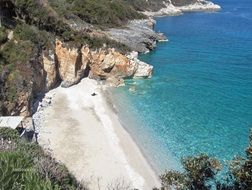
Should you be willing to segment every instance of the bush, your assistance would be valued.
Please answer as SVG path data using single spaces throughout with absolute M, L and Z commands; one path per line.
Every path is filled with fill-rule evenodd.
M 0 138 L 11 140 L 15 140 L 14 144 L 9 145 L 9 148 L 0 148 L 0 173 L 4 175 L 0 175 L 0 188 L 7 189 L 18 189 L 15 187 L 25 187 L 21 189 L 25 189 L 30 190 L 35 189 L 50 189 L 73 190 L 82 190 L 87 189 L 79 182 L 75 178 L 64 165 L 56 161 L 50 154 L 45 152 L 42 147 L 35 143 L 30 143 L 20 139 L 17 131 L 9 128 L 0 128 Z M 8 143 L 4 141 L 3 143 Z
M 21 63 L 25 63 L 29 61 L 31 55 L 34 47 L 34 44 L 30 41 L 20 41 L 16 42 L 13 40 L 12 40 L 8 42 L 1 51 L 1 53 L 4 60 L 5 58 L 6 63 L 13 64 Z
M 234 179 L 234 185 L 235 189 L 240 190 L 250 190 L 252 187 L 252 130 L 251 128 L 250 135 L 250 139 L 249 137 L 250 142 L 249 146 L 246 150 L 246 154 L 247 156 L 246 158 L 238 157 L 237 157 L 231 162 L 230 167 L 230 172 Z
M 0 153 L 0 161 L 1 169 L 0 167 L 1 172 L 0 183 L 1 189 L 27 189 L 25 190 L 42 189 L 49 190 L 53 189 L 53 188 L 49 180 L 43 180 L 32 166 L 32 161 L 23 154 L 20 152 L 4 152 Z
M 4 27 L 0 27 L 0 45 L 6 42 L 7 40 L 7 35 Z
M 185 189 L 185 188 L 198 190 L 197 189 L 205 190 L 209 189 L 209 184 L 207 183 L 211 181 L 214 182 L 216 173 L 221 170 L 221 165 L 219 161 L 204 154 L 202 154 L 196 157 L 189 157 L 182 159 L 182 164 L 186 172 L 182 173 L 175 171 L 168 171 L 163 175 L 160 176 L 162 183 L 162 184 L 166 189 L 170 186 L 174 186 L 178 189 Z
M 42 147 L 37 144 L 33 143 L 27 143 L 23 142 L 18 146 L 18 150 L 23 153 L 27 155 L 27 157 L 31 158 L 34 164 L 34 167 L 39 173 L 42 177 L 50 180 L 52 184 L 58 186 L 62 189 L 76 189 L 77 187 L 81 189 L 86 189 L 80 185 L 75 178 L 64 165 L 58 162 L 42 149 Z
M 6 140 L 17 141 L 19 140 L 19 134 L 17 130 L 9 129 L 11 128 L 3 127 L 5 128 L 0 128 L 0 139 Z
M 144 15 L 137 12 L 134 8 L 124 1 L 120 0 L 115 1 L 105 0 L 65 0 L 64 2 L 56 0 L 51 0 L 50 4 L 59 14 L 66 17 L 73 14 L 76 15 L 86 22 L 100 27 L 105 27 L 105 28 L 113 26 L 119 26 L 126 22 L 127 20 L 131 19 L 135 19 L 144 18 Z
M 250 142 L 249 146 L 246 150 L 247 156 L 246 158 L 238 157 L 231 161 L 231 163 L 229 166 L 229 171 L 222 181 L 218 181 L 215 176 L 221 170 L 221 166 L 219 161 L 206 155 L 202 154 L 196 157 L 190 157 L 183 159 L 182 164 L 185 171 L 182 173 L 175 171 L 167 171 L 162 175 L 160 176 L 162 183 L 163 189 L 170 189 L 171 187 L 178 190 L 209 190 L 213 189 L 222 190 L 251 190 L 252 186 L 252 128 L 250 134 Z

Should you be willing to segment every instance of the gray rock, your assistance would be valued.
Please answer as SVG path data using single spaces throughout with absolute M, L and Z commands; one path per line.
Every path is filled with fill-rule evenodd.
M 109 37 L 128 46 L 131 50 L 143 53 L 150 51 L 148 50 L 153 50 L 156 46 L 156 42 L 159 41 L 166 40 L 166 37 L 161 33 L 157 33 L 153 30 L 155 22 L 154 20 L 150 19 L 146 19 L 142 20 L 133 20 L 128 23 L 128 25 L 124 28 L 113 28 L 108 30 L 107 33 Z

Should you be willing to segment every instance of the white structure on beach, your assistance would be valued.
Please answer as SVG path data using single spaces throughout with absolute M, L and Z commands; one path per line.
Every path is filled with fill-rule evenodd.
M 21 126 L 21 122 L 23 121 L 24 117 L 20 116 L 1 116 L 0 119 L 0 127 L 8 127 L 13 129 L 17 129 L 16 128 Z

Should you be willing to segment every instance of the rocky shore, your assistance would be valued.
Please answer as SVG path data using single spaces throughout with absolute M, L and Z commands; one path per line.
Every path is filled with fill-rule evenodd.
M 69 87 L 78 83 L 83 78 L 87 77 L 98 80 L 102 80 L 106 84 L 110 86 L 119 86 L 124 85 L 124 79 L 137 77 L 150 78 L 152 74 L 153 67 L 137 59 L 137 52 L 144 53 L 148 52 L 156 47 L 158 41 L 167 41 L 167 39 L 162 33 L 158 33 L 154 31 L 155 20 L 151 18 L 152 16 L 165 15 L 176 15 L 186 11 L 215 11 L 220 9 L 219 6 L 208 1 L 200 0 L 192 0 L 188 1 L 164 1 L 155 12 L 149 11 L 143 12 L 150 18 L 139 20 L 130 20 L 126 26 L 118 28 L 113 28 L 98 32 L 95 29 L 92 34 L 109 38 L 121 43 L 128 47 L 133 52 L 126 54 L 112 48 L 108 48 L 104 41 L 104 46 L 99 48 L 91 48 L 87 45 L 76 45 L 79 43 L 70 43 L 59 38 L 53 39 L 47 47 L 42 49 L 37 47 L 31 53 L 30 58 L 27 63 L 18 65 L 19 75 L 19 79 L 12 81 L 13 77 L 7 77 L 9 70 L 5 68 L 2 73 L 0 84 L 7 84 L 5 81 L 13 82 L 18 88 L 15 90 L 11 90 L 13 85 L 9 84 L 2 87 L 2 91 L 6 93 L 1 104 L 2 109 L 5 115 L 13 115 L 30 116 L 32 113 L 32 105 L 37 96 L 45 93 L 59 85 L 65 87 Z M 15 96 L 14 101 L 9 101 L 11 96 Z M 8 39 L 10 42 L 14 39 Z
M 131 49 L 138 52 L 143 53 L 149 52 L 149 51 L 154 49 L 156 46 L 157 41 L 163 41 L 168 39 L 162 33 L 158 33 L 154 31 L 155 20 L 150 18 L 148 19 L 140 20 L 136 20 L 130 21 L 126 27 L 124 28 L 113 28 L 107 31 L 108 36 L 113 39 L 119 42 L 124 44 L 130 48 Z
M 201 0 L 194 0 L 196 1 L 189 2 L 189 4 L 182 3 L 180 4 L 176 3 L 175 6 L 171 1 L 163 2 L 163 8 L 157 11 L 144 11 L 143 13 L 150 18 L 141 20 L 133 20 L 128 23 L 125 27 L 121 28 L 111 28 L 105 32 L 108 36 L 110 38 L 125 45 L 134 51 L 142 53 L 146 53 L 155 48 L 158 41 L 168 41 L 167 37 L 162 33 L 154 32 L 155 21 L 152 17 L 159 16 L 174 16 L 183 14 L 183 12 L 204 11 L 209 11 L 213 12 L 218 11 L 222 8 L 220 6 L 209 1 Z
M 145 11 L 144 14 L 151 17 L 158 16 L 174 16 L 183 14 L 183 12 L 187 12 L 202 11 L 209 11 L 211 12 L 218 11 L 222 8 L 219 5 L 215 4 L 212 2 L 204 0 L 196 0 L 196 1 L 189 4 L 183 5 L 175 5 L 170 1 L 164 4 L 164 8 L 163 8 L 158 11 L 153 12 L 151 11 Z

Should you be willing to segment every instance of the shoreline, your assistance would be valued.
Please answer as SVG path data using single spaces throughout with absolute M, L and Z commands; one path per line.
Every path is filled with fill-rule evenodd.
M 148 164 L 155 174 L 158 179 L 158 177 L 160 173 L 160 171 L 156 168 L 155 167 L 151 160 L 145 152 L 141 145 L 141 143 L 139 143 L 134 135 L 128 130 L 126 125 L 122 118 L 121 118 L 119 114 L 120 110 L 117 106 L 116 103 L 112 103 L 112 99 L 111 97 L 113 93 L 113 92 L 110 91 L 110 89 L 105 89 L 103 93 L 104 93 L 105 98 L 107 99 L 107 104 L 108 102 L 109 106 L 117 117 L 118 121 L 119 121 L 121 126 L 126 132 L 134 142 L 138 148 L 140 152 L 144 158 L 147 162 Z M 133 123 L 136 124 L 136 123 L 135 119 Z M 123 98 L 125 98 L 124 96 Z
M 142 12 L 147 16 L 151 17 L 170 16 L 179 16 L 187 12 L 216 12 L 220 10 L 221 10 L 221 6 L 210 1 L 202 0 L 198 0 L 198 1 L 192 4 L 190 4 L 182 6 L 174 6 L 171 2 L 164 5 L 167 6 L 163 8 L 158 11 L 154 12 L 148 11 Z
M 81 82 L 71 87 L 67 88 L 57 87 L 46 94 L 53 94 L 54 98 L 48 98 L 53 102 L 51 106 L 43 110 L 42 117 L 39 116 L 42 128 L 41 133 L 39 133 L 39 143 L 46 149 L 51 150 L 54 157 L 65 164 L 76 177 L 80 181 L 84 180 L 92 189 L 96 190 L 107 189 L 107 186 L 118 185 L 122 188 L 136 188 L 140 190 L 150 189 L 161 186 L 157 172 L 146 155 L 146 158 L 140 146 L 122 123 L 110 98 L 106 96 L 104 86 L 99 84 L 95 80 L 84 78 Z M 202 8 L 201 6 L 190 8 L 194 5 L 180 7 L 181 14 L 176 14 L 153 12 L 148 16 L 152 17 L 181 15 L 183 12 L 204 11 L 216 11 L 222 8 Z M 57 125 L 64 121 L 60 119 L 61 114 L 68 117 L 64 130 L 60 129 Z M 85 106 L 72 101 L 80 100 L 82 95 L 90 100 Z M 75 137 L 71 135 L 66 134 L 66 131 L 71 132 L 71 130 L 78 130 L 77 137 L 87 137 L 84 141 Z M 94 129 L 90 126 L 85 129 L 81 128 L 81 123 L 86 121 L 90 122 L 89 125 L 93 125 Z M 99 92 L 97 97 L 90 98 L 93 91 Z M 85 83 L 90 85 L 86 91 L 87 86 L 80 87 Z M 90 99 L 97 99 L 98 103 L 94 102 Z M 61 144 L 59 147 L 59 142 L 63 143 L 64 151 Z M 58 135 L 53 135 L 54 132 L 62 134 Z M 99 142 L 94 143 L 94 139 L 99 140 Z M 73 146 L 64 143 L 72 143 L 73 140 Z M 73 139 L 67 139 L 68 135 Z M 219 6 L 212 3 L 210 4 L 214 6 Z M 81 115 L 85 114 L 86 118 Z M 73 126 L 75 122 L 77 126 Z M 83 147 L 79 147 L 80 143 Z M 70 162 L 74 162 L 78 162 L 75 164 Z M 74 109 L 77 108 L 78 112 Z M 152 29 L 155 34 L 156 32 Z
M 46 149 L 51 149 L 54 157 L 58 160 L 62 161 L 76 176 L 78 180 L 82 180 L 90 182 L 90 189 L 106 189 L 107 186 L 116 183 L 141 190 L 150 189 L 154 187 L 159 187 L 160 183 L 156 174 L 151 166 L 134 140 L 121 124 L 118 115 L 116 114 L 112 104 L 108 101 L 104 90 L 104 86 L 98 84 L 98 82 L 91 79 L 86 78 L 76 85 L 67 89 L 59 87 L 49 92 L 46 96 L 53 96 L 51 105 L 44 109 L 42 115 L 44 115 L 39 137 L 39 143 Z M 94 91 L 98 96 L 90 96 Z M 86 123 L 89 123 L 84 127 L 82 126 Z

